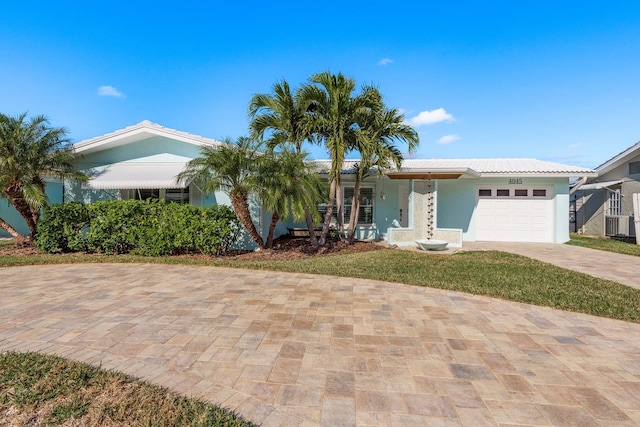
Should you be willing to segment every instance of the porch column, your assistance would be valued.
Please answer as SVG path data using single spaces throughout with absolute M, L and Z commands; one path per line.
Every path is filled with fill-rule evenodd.
M 412 191 L 410 196 L 412 200 L 413 209 L 411 213 L 415 239 L 425 239 L 429 237 L 429 231 L 435 230 L 436 226 L 436 181 L 430 180 L 412 180 Z

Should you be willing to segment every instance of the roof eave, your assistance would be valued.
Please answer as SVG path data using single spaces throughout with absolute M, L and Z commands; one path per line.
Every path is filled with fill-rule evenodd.
M 73 148 L 76 153 L 89 153 L 123 145 L 133 142 L 137 142 L 155 136 L 161 136 L 177 140 L 199 146 L 217 146 L 223 144 L 219 141 L 165 127 L 148 121 L 144 121 L 137 124 L 100 136 L 81 141 L 74 144 Z
M 506 177 L 555 177 L 559 178 L 582 177 L 597 177 L 598 173 L 594 171 L 576 171 L 556 172 L 552 171 L 536 172 L 522 172 L 515 171 L 511 172 L 485 172 L 481 173 L 481 178 Z
M 617 155 L 606 161 L 600 165 L 595 169 L 600 175 L 605 174 L 622 164 L 630 158 L 636 156 L 640 150 L 640 141 L 635 144 Z
M 390 171 L 385 174 L 391 178 L 394 176 L 400 176 L 409 174 L 430 176 L 429 174 L 436 176 L 437 175 L 454 175 L 467 177 L 478 178 L 482 175 L 478 172 L 470 168 L 464 167 L 459 167 L 455 168 L 402 168 L 397 171 Z

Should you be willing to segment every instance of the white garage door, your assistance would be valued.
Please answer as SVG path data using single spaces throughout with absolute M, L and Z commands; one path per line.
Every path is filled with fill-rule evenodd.
M 477 191 L 476 218 L 476 240 L 481 241 L 548 242 L 553 242 L 553 188 L 544 186 L 534 187 L 504 187 L 478 186 Z

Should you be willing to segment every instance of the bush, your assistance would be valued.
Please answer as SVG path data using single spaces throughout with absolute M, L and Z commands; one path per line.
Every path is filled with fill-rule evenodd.
M 49 205 L 45 209 L 43 219 L 39 221 L 37 237 L 35 243 L 40 250 L 47 252 L 68 252 L 87 251 L 86 229 L 89 224 L 89 211 L 85 205 L 73 202 L 75 203 L 69 203 Z
M 122 201 L 103 201 L 88 205 L 76 203 L 68 203 L 52 205 L 45 211 L 45 216 L 39 223 L 36 244 L 39 249 L 48 252 L 65 252 L 82 251 L 115 254 L 131 253 L 149 256 L 158 256 L 185 253 L 201 253 L 209 255 L 220 255 L 225 253 L 238 238 L 241 228 L 234 212 L 228 206 L 213 206 L 206 208 L 163 202 L 156 200 L 139 201 L 134 199 Z

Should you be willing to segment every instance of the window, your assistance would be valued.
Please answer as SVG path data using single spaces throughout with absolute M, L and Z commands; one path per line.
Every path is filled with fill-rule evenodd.
M 358 224 L 364 224 L 369 225 L 373 224 L 374 200 L 373 201 L 374 193 L 374 188 L 360 188 L 360 204 L 357 221 Z M 344 189 L 344 219 L 345 223 L 348 223 L 351 215 L 351 208 L 354 192 L 354 188 L 348 187 Z
M 546 189 L 533 189 L 532 192 L 534 197 L 546 197 Z
M 515 189 L 515 197 L 527 197 L 528 195 L 528 190 L 526 189 Z
M 607 193 L 606 216 L 622 216 L 622 196 L 619 189 L 614 191 L 608 190 Z
M 167 189 L 137 189 L 133 190 L 133 199 L 138 200 L 158 199 L 170 202 L 188 204 L 190 201 L 189 192 L 189 188 Z
M 165 194 L 165 201 L 184 204 L 188 204 L 190 199 L 189 196 L 189 188 L 170 189 L 166 189 Z
M 491 197 L 492 195 L 492 190 L 490 189 L 479 189 L 479 194 L 478 192 L 479 197 Z
M 509 189 L 497 189 L 496 193 L 498 197 L 509 197 Z
M 138 200 L 159 199 L 160 197 L 160 190 L 158 189 L 136 189 L 138 190 L 134 190 L 135 194 L 134 199 Z
M 640 161 L 629 162 L 629 174 L 640 174 Z

